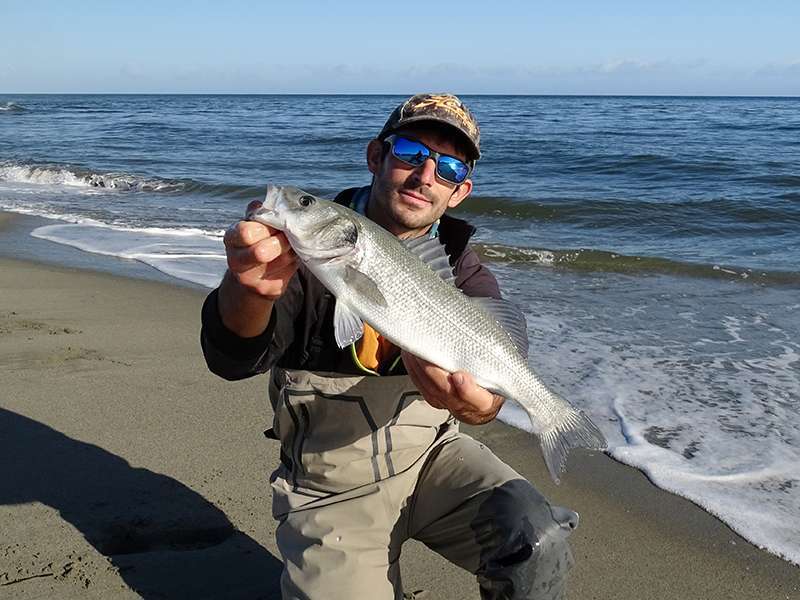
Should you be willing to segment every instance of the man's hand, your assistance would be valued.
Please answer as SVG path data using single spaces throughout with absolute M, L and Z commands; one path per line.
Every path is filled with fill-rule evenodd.
M 228 268 L 219 289 L 218 304 L 221 318 L 227 328 L 242 337 L 252 337 L 262 333 L 268 324 L 273 303 L 284 293 L 297 268 L 297 258 L 283 233 L 260 223 L 252 221 L 238 221 L 225 232 L 224 239 Z M 260 202 L 250 202 L 248 212 L 260 206 Z
M 229 271 L 237 282 L 244 288 L 251 292 L 273 301 L 282 295 L 287 285 L 297 268 L 297 259 L 284 234 L 270 227 L 254 221 L 240 221 L 230 227 L 223 237 Z M 261 206 L 261 202 L 251 202 L 248 207 L 248 212 Z
M 477 385 L 470 374 L 463 372 L 450 373 L 409 353 L 402 351 L 402 358 L 411 379 L 428 403 L 434 407 L 449 410 L 459 421 L 474 425 L 486 423 L 494 419 L 504 402 L 504 398 Z

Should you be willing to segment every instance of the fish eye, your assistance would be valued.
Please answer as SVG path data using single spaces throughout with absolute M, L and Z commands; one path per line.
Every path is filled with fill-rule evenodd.
M 311 205 L 315 202 L 315 198 L 313 196 L 307 195 L 302 195 L 298 201 L 301 206 L 303 207 L 307 207 Z

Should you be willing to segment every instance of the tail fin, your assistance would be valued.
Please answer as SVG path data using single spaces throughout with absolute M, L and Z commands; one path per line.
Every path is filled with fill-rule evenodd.
M 559 484 L 559 475 L 563 472 L 568 452 L 573 448 L 580 447 L 602 450 L 608 446 L 603 434 L 591 420 L 581 411 L 574 410 L 564 420 L 554 427 L 546 431 L 540 435 L 540 442 L 545 462 L 549 472 L 555 483 Z

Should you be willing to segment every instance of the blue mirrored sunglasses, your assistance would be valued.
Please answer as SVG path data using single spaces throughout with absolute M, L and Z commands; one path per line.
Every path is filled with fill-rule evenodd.
M 430 158 L 436 162 L 436 175 L 449 183 L 462 184 L 470 174 L 471 166 L 455 157 L 436 152 L 420 142 L 392 134 L 384 140 L 390 145 L 392 155 L 403 163 L 416 167 L 423 165 Z

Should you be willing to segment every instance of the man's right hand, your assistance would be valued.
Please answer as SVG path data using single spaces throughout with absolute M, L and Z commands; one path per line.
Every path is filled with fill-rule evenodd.
M 225 232 L 224 239 L 228 268 L 219 289 L 218 302 L 220 317 L 227 328 L 241 337 L 254 337 L 263 332 L 268 324 L 273 304 L 285 291 L 291 278 L 297 270 L 297 258 L 283 233 L 260 223 L 252 221 L 238 221 Z M 261 203 L 253 202 L 248 207 L 248 211 L 256 208 Z

